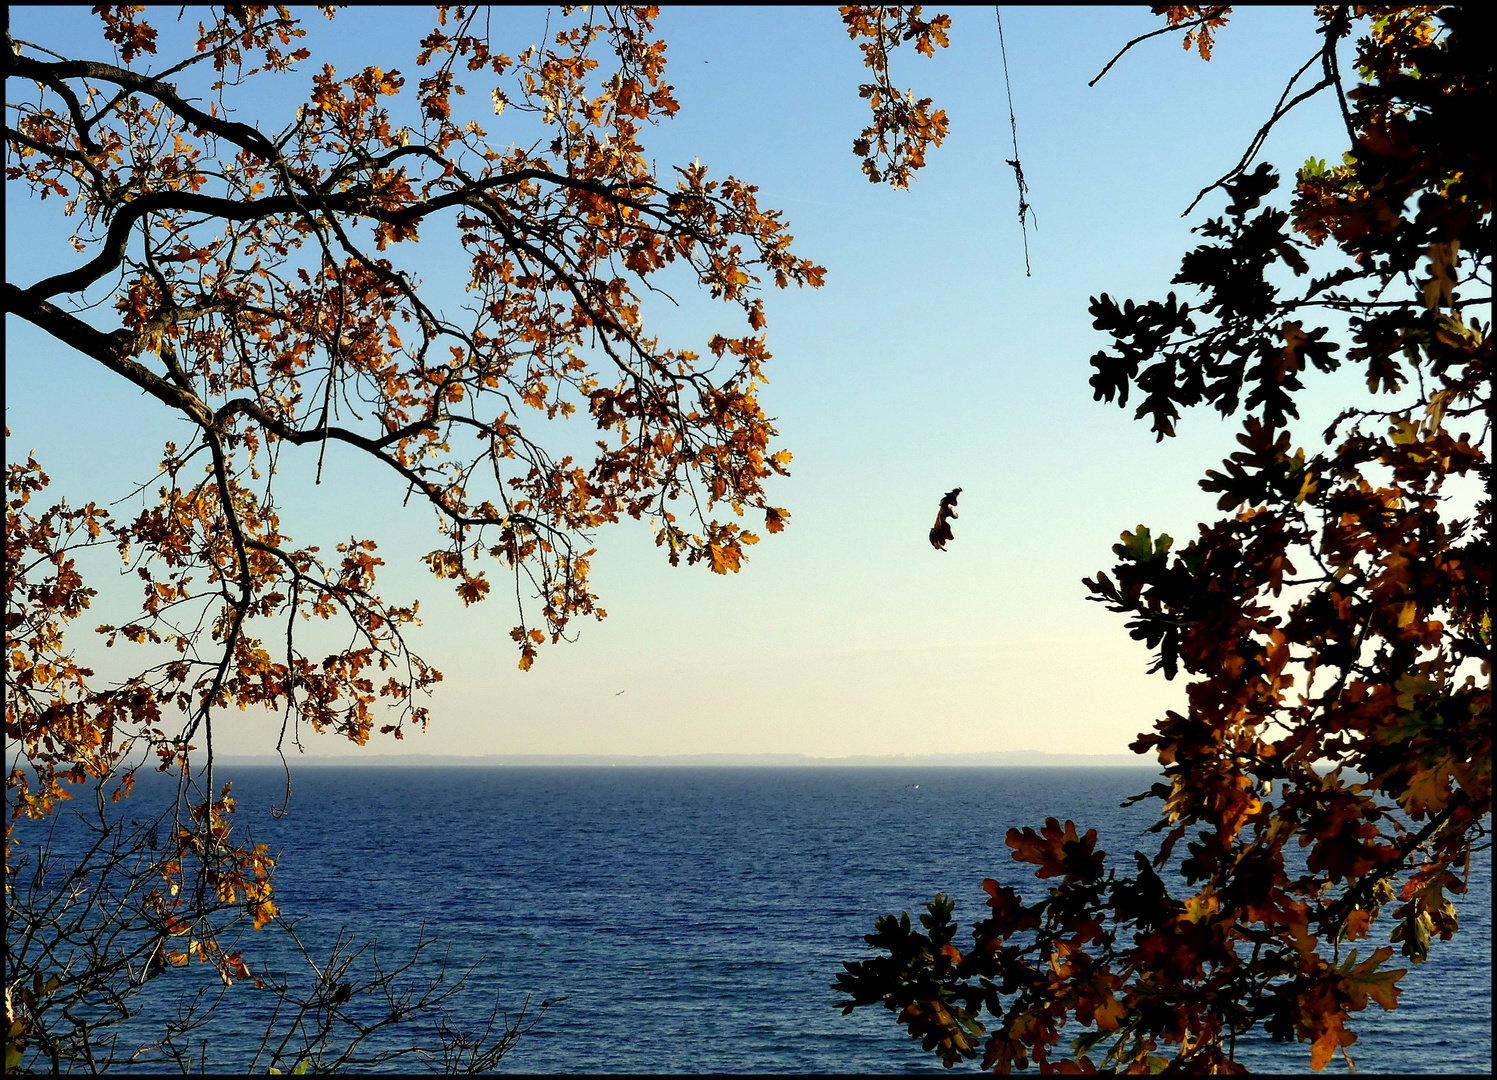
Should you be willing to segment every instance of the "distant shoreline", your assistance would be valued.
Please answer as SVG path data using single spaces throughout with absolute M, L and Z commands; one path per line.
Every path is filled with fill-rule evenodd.
M 296 767 L 368 768 L 373 767 L 744 767 L 775 768 L 1000 767 L 1124 767 L 1157 770 L 1159 765 L 1152 755 L 1098 754 L 1055 754 L 1032 751 L 992 752 L 988 753 L 913 755 L 861 755 L 833 758 L 794 754 L 613 755 L 601 754 L 553 755 L 533 754 L 457 755 L 384 755 L 288 756 L 287 763 Z M 278 756 L 217 755 L 214 762 L 223 767 L 281 766 Z

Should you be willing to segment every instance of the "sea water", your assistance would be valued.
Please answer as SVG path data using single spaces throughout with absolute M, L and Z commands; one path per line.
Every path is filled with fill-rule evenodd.
M 997 877 L 1029 894 L 1042 887 L 1003 843 L 1006 830 L 1055 817 L 1099 830 L 1099 845 L 1125 868 L 1157 838 L 1143 834 L 1159 803 L 1118 806 L 1156 779 L 1148 768 L 323 768 L 296 766 L 288 814 L 274 820 L 267 811 L 285 800 L 285 776 L 278 768 L 230 770 L 243 826 L 280 853 L 276 899 L 314 952 L 342 928 L 379 943 L 382 961 L 396 959 L 423 923 L 456 969 L 477 965 L 455 1007 L 459 1021 L 479 1021 L 497 996 L 512 1017 L 522 1003 L 560 1000 L 499 1064 L 500 1072 L 944 1072 L 878 1006 L 842 1016 L 830 985 L 844 962 L 874 955 L 862 940 L 882 913 L 919 912 L 937 891 L 953 897 L 964 928 L 985 915 L 982 878 Z M 1350 1050 L 1360 1072 L 1433 1073 L 1491 1071 L 1490 851 L 1473 860 L 1469 894 L 1456 898 L 1462 930 L 1453 942 L 1435 942 L 1429 963 L 1410 969 L 1395 1013 L 1371 1005 L 1350 1023 L 1361 1038 Z M 1309 1045 L 1254 1039 L 1239 1045 L 1239 1059 L 1256 1072 L 1304 1072 Z M 238 1019 L 207 1045 L 207 1067 L 238 1068 L 257 1006 L 248 987 Z M 1345 1072 L 1340 1056 L 1327 1071 Z M 241 944 L 254 955 L 253 933 Z

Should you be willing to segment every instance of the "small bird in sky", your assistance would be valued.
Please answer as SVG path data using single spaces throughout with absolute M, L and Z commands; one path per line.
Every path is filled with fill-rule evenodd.
M 945 494 L 941 499 L 936 522 L 929 534 L 930 542 L 935 549 L 945 551 L 945 542 L 954 538 L 950 522 L 959 516 L 955 509 L 957 499 L 963 489 L 958 487 Z
M 625 693 L 627 691 L 623 690 L 622 690 L 617 692 L 614 696 L 619 696 Z

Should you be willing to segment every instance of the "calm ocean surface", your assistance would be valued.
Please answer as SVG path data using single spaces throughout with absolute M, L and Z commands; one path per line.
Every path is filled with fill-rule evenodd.
M 423 920 L 459 967 L 484 958 L 472 984 L 475 1013 L 499 990 L 506 1007 L 565 996 L 501 1063 L 502 1072 L 943 1072 L 880 1008 L 842 1016 L 829 985 L 843 962 L 870 955 L 862 939 L 881 913 L 918 912 L 936 891 L 956 897 L 958 921 L 968 926 L 984 912 L 980 880 L 994 875 L 1033 896 L 1041 885 L 1010 859 L 1002 837 L 1011 825 L 1039 825 L 1048 814 L 1099 829 L 1101 848 L 1126 860 L 1158 805 L 1152 799 L 1124 811 L 1117 804 L 1153 782 L 1149 770 L 1036 768 L 320 768 L 297 765 L 290 815 L 275 822 L 265 810 L 285 794 L 280 770 L 243 768 L 227 773 L 255 839 L 284 849 L 277 876 L 278 900 L 285 913 L 304 917 L 303 939 L 326 940 L 343 925 L 394 954 Z M 1470 894 L 1457 900 L 1463 932 L 1406 975 L 1400 1009 L 1386 1015 L 1374 1005 L 1352 1021 L 1361 1038 L 1351 1051 L 1360 1072 L 1489 1072 L 1491 1068 L 1491 915 L 1489 850 L 1472 867 Z M 1308 1045 L 1264 1042 L 1238 1050 L 1253 1071 L 1302 1072 L 1308 1068 Z M 226 1042 L 220 1068 L 240 1062 Z

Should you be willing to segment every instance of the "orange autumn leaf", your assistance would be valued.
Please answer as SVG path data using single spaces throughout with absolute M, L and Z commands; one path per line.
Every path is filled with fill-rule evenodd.
M 1089 878 L 1100 871 L 1103 853 L 1095 851 L 1097 832 L 1091 829 L 1083 836 L 1078 836 L 1075 823 L 1068 820 L 1063 826 L 1056 818 L 1047 818 L 1043 827 L 1037 833 L 1033 828 L 1009 829 L 1005 843 L 1014 850 L 1012 856 L 1016 861 L 1033 863 L 1040 867 L 1035 874 L 1041 878 L 1060 876 Z
M 1369 997 L 1385 1010 L 1391 1011 L 1397 1007 L 1397 1000 L 1402 991 L 1397 984 L 1407 973 L 1407 969 L 1398 969 L 1382 972 L 1375 970 L 1393 954 L 1392 948 L 1384 947 L 1376 950 L 1361 964 L 1356 964 L 1357 954 L 1353 949 L 1341 967 L 1341 981 L 1351 1000 L 1351 1008 L 1357 1011 L 1365 1010 Z

